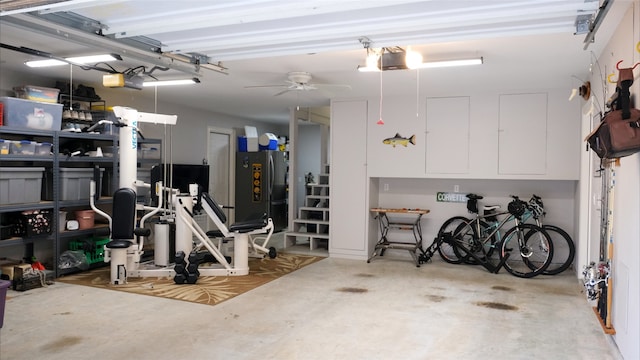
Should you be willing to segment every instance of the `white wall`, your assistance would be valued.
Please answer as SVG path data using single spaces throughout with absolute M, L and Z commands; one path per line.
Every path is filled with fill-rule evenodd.
M 478 205 L 500 205 L 505 211 L 507 203 L 511 200 L 510 195 L 515 195 L 526 201 L 533 193 L 542 197 L 547 215 L 545 223 L 558 226 L 564 229 L 574 238 L 574 197 L 576 182 L 555 180 L 544 181 L 538 180 L 483 180 L 461 179 L 416 179 L 378 178 L 380 192 L 377 206 L 392 208 L 418 208 L 429 209 L 430 213 L 423 217 L 422 230 L 425 247 L 431 244 L 443 222 L 454 215 L 469 216 L 465 203 L 436 202 L 436 192 L 454 192 L 454 186 L 458 185 L 460 194 L 473 193 L 484 196 Z M 393 236 L 402 234 L 398 233 Z
M 580 101 L 571 102 L 567 101 L 571 88 L 529 89 L 519 88 L 496 90 L 485 90 L 476 86 L 469 86 L 461 89 L 460 93 L 452 96 L 468 99 L 470 108 L 468 127 L 468 139 L 468 170 L 456 173 L 427 173 L 425 166 L 425 154 L 430 151 L 445 159 L 450 155 L 458 155 L 458 150 L 451 142 L 446 146 L 435 148 L 426 143 L 432 134 L 427 134 L 427 122 L 447 122 L 446 113 L 436 119 L 426 117 L 426 97 L 421 97 L 416 110 L 416 98 L 408 99 L 404 97 L 385 96 L 382 114 L 384 125 L 375 124 L 379 117 L 379 103 L 376 98 L 369 101 L 368 142 L 368 175 L 374 177 L 414 177 L 465 178 L 542 179 L 577 180 L 579 176 L 579 153 L 582 148 L 579 117 L 580 111 Z M 501 174 L 499 168 L 499 160 L 501 152 L 499 137 L 506 135 L 500 128 L 500 111 L 499 100 L 501 95 L 510 94 L 537 94 L 546 94 L 548 111 L 545 121 L 546 153 L 532 150 L 537 144 L 533 144 L 531 138 L 520 138 L 520 146 L 514 152 L 515 159 L 526 159 L 525 154 L 535 152 L 529 156 L 540 157 L 546 167 L 543 174 Z M 397 133 L 406 138 L 415 135 L 415 145 L 399 146 L 393 147 L 382 143 L 383 139 L 392 137 Z M 435 93 L 431 98 L 441 96 Z
M 620 159 L 620 166 L 616 168 L 616 177 L 613 234 L 614 247 L 612 276 L 613 282 L 613 295 L 612 324 L 616 331 L 614 339 L 625 359 L 640 359 L 640 345 L 637 341 L 640 337 L 640 196 L 640 153 Z M 617 79 L 616 63 L 623 59 L 622 68 L 631 67 L 640 61 L 640 49 L 636 50 L 640 45 L 640 5 L 636 0 L 626 14 L 611 40 L 598 58 L 599 68 L 594 69 L 591 80 L 593 87 L 592 92 L 598 96 L 601 109 L 603 101 L 615 92 L 615 84 L 606 83 L 606 95 L 603 96 L 602 85 L 605 81 L 604 77 L 615 71 L 614 79 Z M 638 108 L 640 95 L 640 69 L 634 69 L 635 81 L 630 92 L 635 100 L 635 107 Z M 592 238 L 599 236 L 599 229 L 591 234 Z M 594 192 L 598 192 L 596 184 Z

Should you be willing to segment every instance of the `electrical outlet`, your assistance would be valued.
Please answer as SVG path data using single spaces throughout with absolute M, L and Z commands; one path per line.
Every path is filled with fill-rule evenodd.
M 389 184 L 387 183 L 386 182 L 383 186 L 384 191 L 389 191 Z
M 455 193 L 459 192 L 459 185 L 454 185 L 454 192 L 457 192 Z

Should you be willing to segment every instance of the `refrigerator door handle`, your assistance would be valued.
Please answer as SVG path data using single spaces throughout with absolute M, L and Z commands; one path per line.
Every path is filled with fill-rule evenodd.
M 272 154 L 269 154 L 269 164 L 270 168 L 269 185 L 269 191 L 268 196 L 269 200 L 272 200 L 274 182 L 275 180 L 275 176 L 274 171 L 275 173 L 275 167 L 273 158 Z

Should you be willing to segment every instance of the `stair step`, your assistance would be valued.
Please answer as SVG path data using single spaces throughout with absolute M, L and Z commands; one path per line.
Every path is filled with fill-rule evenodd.
M 329 208 L 321 207 L 311 207 L 308 206 L 304 207 L 300 207 L 299 210 L 314 211 L 329 211 Z
M 317 234 L 302 232 L 285 232 L 285 239 L 284 246 L 285 248 L 292 245 L 295 245 L 297 241 L 297 237 L 303 237 L 309 239 L 309 246 L 310 250 L 318 249 L 318 241 L 329 241 L 329 234 Z
M 322 234 L 303 232 L 286 232 L 285 235 L 288 236 L 293 236 L 308 237 L 320 239 L 329 239 L 329 234 Z
M 308 224 L 325 225 L 329 225 L 329 221 L 313 219 L 296 219 L 292 221 L 295 224 Z

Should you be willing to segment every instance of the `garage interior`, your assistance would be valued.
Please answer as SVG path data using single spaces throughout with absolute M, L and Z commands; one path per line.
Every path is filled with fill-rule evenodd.
M 143 358 L 369 358 L 573 358 L 632 359 L 640 357 L 640 265 L 640 224 L 640 154 L 622 157 L 616 167 L 616 197 L 612 205 L 611 275 L 610 328 L 601 324 L 585 291 L 583 270 L 592 262 L 603 262 L 603 180 L 600 160 L 583 140 L 599 121 L 616 86 L 617 64 L 632 68 L 640 59 L 640 4 L 635 0 L 487 1 L 305 1 L 183 2 L 179 9 L 173 1 L 112 0 L 0 1 L 0 96 L 15 97 L 14 88 L 27 85 L 52 88 L 57 83 L 92 88 L 107 105 L 131 108 L 145 114 L 177 115 L 176 126 L 141 123 L 141 134 L 160 143 L 159 163 L 209 165 L 208 190 L 225 205 L 229 225 L 241 220 L 234 165 L 242 156 L 240 140 L 252 127 L 259 134 L 274 134 L 288 152 L 287 207 L 282 215 L 288 227 L 274 233 L 270 243 L 277 251 L 325 258 L 213 307 L 58 282 L 24 292 L 8 290 L 0 342 L 0 358 L 74 358 L 93 353 L 102 358 L 134 357 Z M 524 199 L 534 193 L 544 196 L 549 221 L 566 229 L 577 247 L 572 267 L 558 275 L 521 279 L 503 270 L 494 275 L 482 267 L 450 265 L 437 255 L 417 267 L 408 252 L 389 249 L 380 257 L 370 258 L 381 236 L 372 208 L 429 209 L 420 222 L 423 249 L 431 244 L 443 222 L 454 215 L 470 216 L 463 203 L 437 200 L 439 194 L 485 194 L 484 204 L 507 204 L 514 193 Z M 503 143 L 505 103 L 528 95 L 522 107 L 541 98 L 544 129 L 520 127 L 510 143 Z M 320 185 L 331 184 L 326 223 L 319 221 L 314 235 L 300 234 L 297 225 L 314 184 Z M 24 258 L 26 248 L 53 264 L 60 249 L 40 242 L 11 243 L 0 241 L 0 261 Z M 67 58 L 100 53 L 116 54 L 117 61 L 81 65 Z M 479 65 L 430 68 L 438 61 L 478 59 Z M 27 60 L 60 59 L 65 65 L 54 67 L 26 67 Z M 141 86 L 142 82 L 196 79 L 186 86 Z M 637 67 L 631 91 L 632 105 L 640 91 Z M 409 54 L 420 54 L 419 69 L 408 68 Z M 542 152 L 510 151 L 504 149 L 537 148 L 543 138 Z M 211 144 L 226 138 L 224 151 Z M 12 166 L 11 161 L 0 157 L 0 167 Z M 123 84 L 106 84 L 109 75 Z M 466 126 L 455 125 L 460 113 Z M 414 238 L 391 233 L 410 243 Z M 457 136 L 439 136 L 444 129 Z

